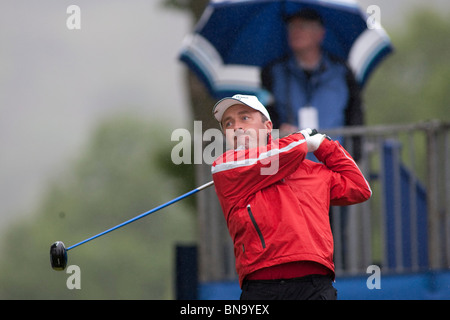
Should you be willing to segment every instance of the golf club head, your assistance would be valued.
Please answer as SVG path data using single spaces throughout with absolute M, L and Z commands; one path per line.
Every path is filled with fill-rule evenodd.
M 67 264 L 67 252 L 63 242 L 59 241 L 58 241 L 51 245 L 50 252 L 50 257 L 51 265 L 54 270 L 60 271 L 64 270 Z

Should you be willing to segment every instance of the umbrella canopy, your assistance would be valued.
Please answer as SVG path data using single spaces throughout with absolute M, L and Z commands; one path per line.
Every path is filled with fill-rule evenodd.
M 322 49 L 337 57 L 347 61 L 361 87 L 363 87 L 372 71 L 384 57 L 392 51 L 391 41 L 385 31 L 379 24 L 369 29 L 367 23 L 368 16 L 360 7 L 356 0 L 211 0 L 192 34 L 184 39 L 179 59 L 187 64 L 203 81 L 213 95 L 218 98 L 238 92 L 256 94 L 261 93 L 260 70 L 269 63 L 286 55 L 290 52 L 287 40 L 287 33 L 284 19 L 304 8 L 314 9 L 320 14 L 325 23 L 326 33 Z

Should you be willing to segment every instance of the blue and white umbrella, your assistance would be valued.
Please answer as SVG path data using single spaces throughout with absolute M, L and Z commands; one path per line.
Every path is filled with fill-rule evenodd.
M 270 62 L 289 54 L 286 29 L 284 18 L 304 8 L 315 9 L 322 17 L 325 23 L 326 35 L 323 44 L 323 49 L 340 58 L 347 61 L 362 88 L 370 74 L 383 58 L 392 51 L 391 41 L 382 26 L 376 22 L 368 28 L 368 14 L 363 11 L 356 0 L 211 0 L 204 12 L 194 31 L 184 39 L 179 59 L 186 63 L 199 77 L 203 81 L 214 97 L 219 98 L 236 93 L 258 94 L 262 92 L 260 77 L 260 70 Z

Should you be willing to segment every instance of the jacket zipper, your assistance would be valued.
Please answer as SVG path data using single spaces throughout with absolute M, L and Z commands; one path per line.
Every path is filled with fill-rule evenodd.
M 266 247 L 265 241 L 261 231 L 255 219 L 251 210 L 251 205 L 248 205 L 247 208 L 248 213 L 251 220 L 253 224 L 253 225 L 257 232 L 261 242 L 262 246 L 263 249 L 267 248 Z

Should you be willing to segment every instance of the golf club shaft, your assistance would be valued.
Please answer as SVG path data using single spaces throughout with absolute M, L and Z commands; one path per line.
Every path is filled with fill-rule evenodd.
M 67 248 L 66 251 L 70 250 L 85 243 L 95 239 L 108 233 L 124 226 L 140 219 L 157 211 L 162 209 L 196 193 L 214 184 L 215 182 L 211 181 L 178 197 L 168 202 L 150 210 L 139 215 L 114 227 L 100 233 L 78 243 Z

